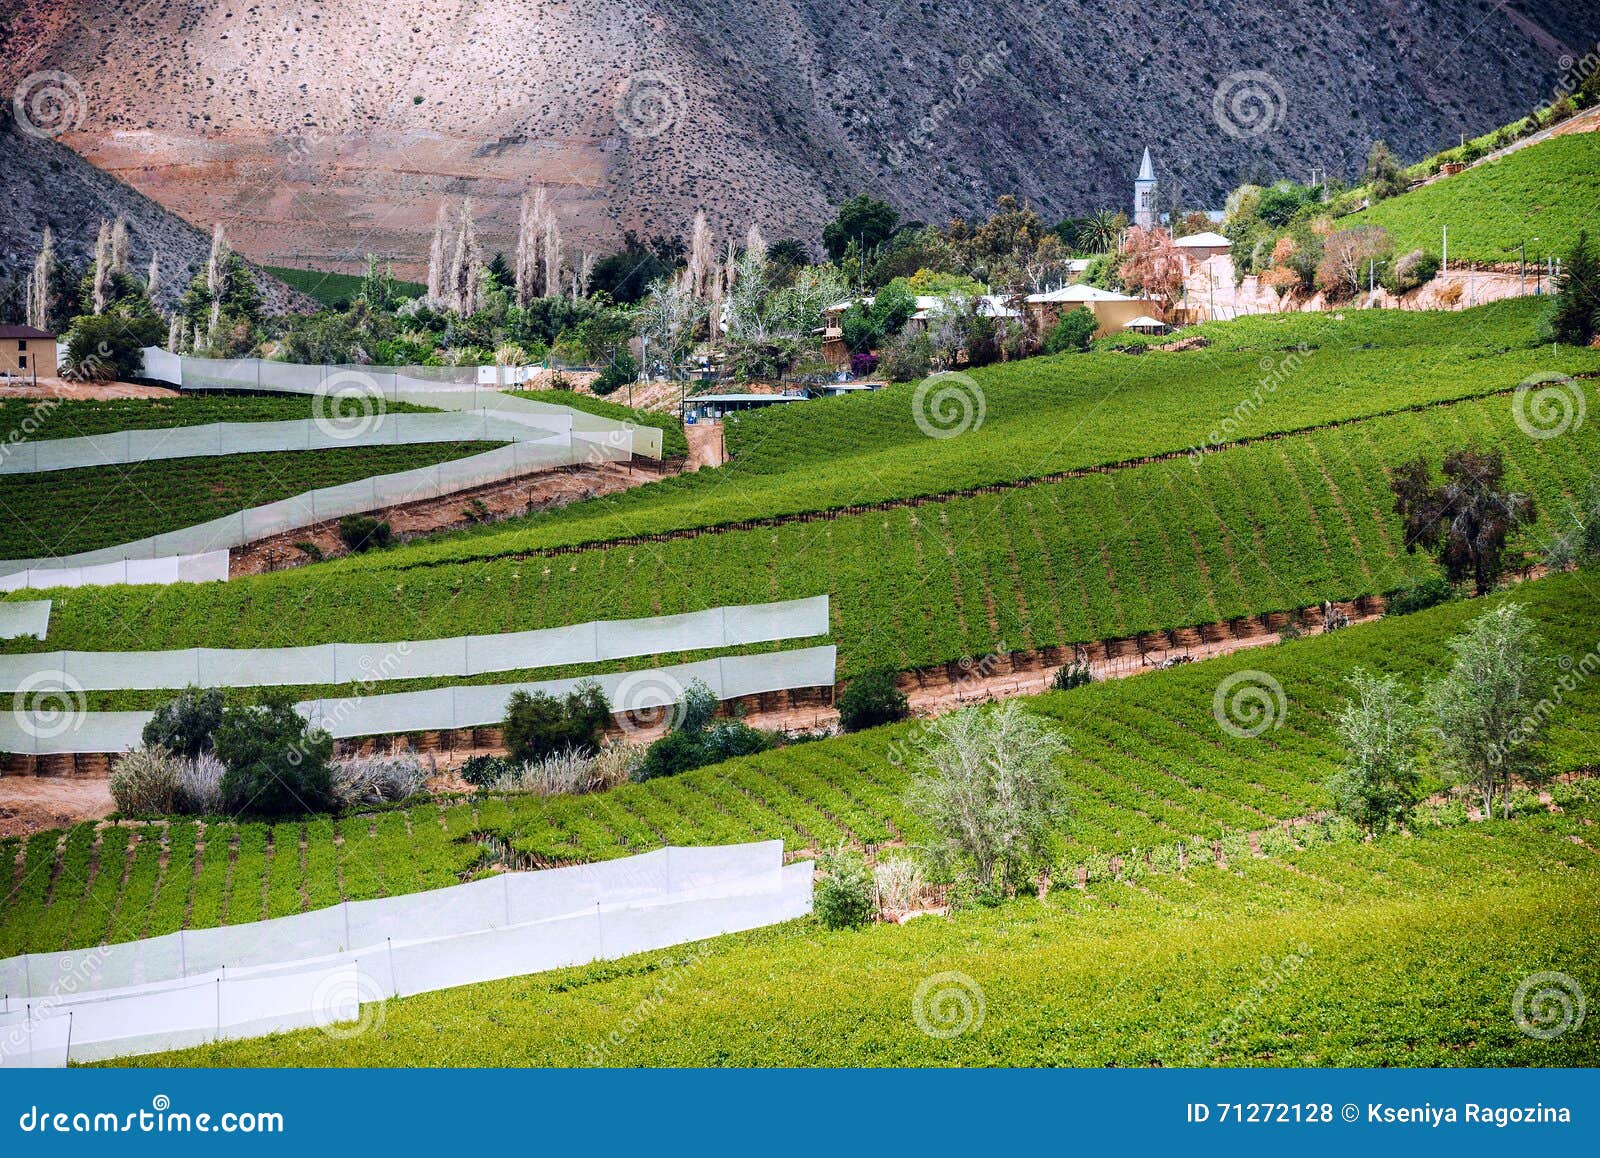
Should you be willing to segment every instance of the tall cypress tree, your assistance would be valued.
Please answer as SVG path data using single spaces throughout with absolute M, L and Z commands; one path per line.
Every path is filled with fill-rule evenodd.
M 1566 344 L 1587 345 L 1595 336 L 1597 315 L 1600 311 L 1600 261 L 1589 242 L 1586 230 L 1581 232 L 1556 281 L 1556 294 L 1550 325 L 1554 340 Z

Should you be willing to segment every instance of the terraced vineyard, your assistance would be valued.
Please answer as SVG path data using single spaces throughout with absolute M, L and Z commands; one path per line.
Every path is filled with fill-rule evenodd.
M 109 433 L 125 430 L 158 429 L 223 422 L 284 421 L 313 419 L 316 407 L 313 398 L 282 395 L 260 396 L 195 394 L 145 399 L 81 400 L 0 398 L 0 439 L 7 441 L 40 441 Z M 373 398 L 373 413 L 428 412 L 428 408 Z
M 1385 1065 L 1584 1065 L 1593 1059 L 1600 1033 L 1593 1019 L 1553 1042 L 1520 1033 L 1506 1012 L 1518 984 L 1533 970 L 1561 970 L 1592 991 L 1600 982 L 1600 924 L 1593 919 L 1600 869 L 1580 814 L 1526 818 L 1361 845 L 1347 843 L 1122 882 L 1109 881 L 959 917 L 827 934 L 805 922 L 599 965 L 390 1001 L 378 1027 L 350 1040 L 311 1031 L 137 1060 L 147 1065 L 721 1065 Z M 911 1012 L 914 993 L 935 973 L 983 1004 L 984 1016 L 965 1033 L 941 1039 L 922 1032 Z M 650 1009 L 621 1039 L 613 1032 L 628 1010 Z
M 919 838 L 901 802 L 917 740 L 914 724 L 773 751 L 670 778 L 582 797 L 492 799 L 431 804 L 401 812 L 283 824 L 119 825 L 97 833 L 93 825 L 0 842 L 0 865 L 23 859 L 0 913 L 0 956 L 93 944 L 97 940 L 257 919 L 352 899 L 440 887 L 484 868 L 482 850 L 470 834 L 491 833 L 537 859 L 567 861 L 618 857 L 669 843 L 695 845 L 780 837 L 790 849 Z M 1062 862 L 1103 874 L 1110 855 L 1220 838 L 1234 858 L 1249 851 L 1242 834 L 1328 807 L 1320 784 L 1339 761 L 1326 714 L 1344 695 L 1343 678 L 1354 665 L 1402 673 L 1414 686 L 1439 668 L 1446 638 L 1489 604 L 1473 600 L 1328 636 L 1028 701 L 1033 709 L 1055 721 L 1068 740 L 1074 816 Z M 1584 655 L 1600 630 L 1589 589 L 1594 576 L 1580 573 L 1538 581 L 1515 591 L 1560 653 Z M 1212 722 L 1213 693 L 1225 674 L 1247 670 L 1266 673 L 1284 689 L 1282 724 L 1255 740 L 1230 735 Z M 1558 709 L 1544 753 L 1552 769 L 1572 770 L 1600 763 L 1600 687 L 1584 685 Z
M 493 443 L 459 442 L 201 457 L 28 474 L 0 475 L 0 559 L 59 557 L 130 542 L 321 488 L 448 461 L 492 449 Z
M 636 409 L 608 400 L 569 390 L 535 390 L 531 391 L 506 391 L 511 395 L 546 403 L 564 406 L 603 417 L 652 427 L 663 431 L 663 457 L 668 459 L 685 457 L 688 453 L 688 447 L 682 424 L 675 415 Z
M 1425 556 L 1406 554 L 1384 471 L 1407 458 L 1471 441 L 1504 449 L 1512 485 L 1534 493 L 1546 517 L 1536 536 L 1553 533 L 1556 513 L 1600 463 L 1600 427 L 1591 421 L 1557 438 L 1530 439 L 1516 426 L 1511 400 L 1496 396 L 1213 453 L 938 503 L 649 544 L 456 566 L 389 568 L 384 562 L 325 567 L 193 590 L 87 589 L 58 595 L 48 644 L 12 641 L 3 650 L 140 647 L 263 646 L 390 638 L 399 621 L 412 639 L 540 627 L 582 620 L 676 612 L 721 603 L 831 594 L 843 676 L 886 661 L 905 668 L 1004 650 L 1065 644 L 1202 623 L 1388 591 L 1433 570 Z M 340 598 L 322 597 L 333 583 Z
M 1586 227 L 1594 237 L 1600 204 L 1600 133 L 1581 132 L 1557 136 L 1374 206 L 1338 222 L 1341 227 L 1367 223 L 1388 228 L 1399 252 L 1420 247 L 1437 254 L 1441 244 L 1440 224 L 1448 224 L 1450 258 L 1478 262 L 1518 261 L 1521 242 L 1530 238 L 1529 259 L 1553 253 L 1563 256 Z

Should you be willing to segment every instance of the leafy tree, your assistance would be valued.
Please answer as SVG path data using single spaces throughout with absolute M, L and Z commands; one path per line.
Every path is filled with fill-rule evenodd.
M 684 248 L 682 241 L 658 235 L 647 241 L 640 239 L 633 230 L 624 232 L 623 250 L 597 260 L 591 275 L 589 286 L 591 295 L 603 294 L 619 304 L 630 305 L 642 300 L 654 283 L 670 277 L 683 260 Z
M 141 298 L 135 302 L 121 301 L 111 311 L 102 315 L 85 314 L 74 319 L 66 335 L 67 354 L 63 370 L 66 377 L 84 381 L 134 378 L 143 374 L 143 347 L 157 345 L 165 340 L 167 327 L 154 313 L 147 301 Z
M 877 912 L 874 877 L 864 858 L 860 853 L 841 845 L 837 850 L 821 853 L 817 859 L 822 876 L 814 888 L 813 909 L 820 923 L 827 929 L 853 928 L 870 924 Z
M 1550 570 L 1562 570 L 1574 566 L 1588 566 L 1600 561 L 1600 473 L 1590 477 L 1578 502 L 1570 505 L 1567 530 L 1547 548 L 1545 561 Z
M 223 695 L 219 689 L 201 689 L 191 686 L 183 689 L 177 697 L 158 708 L 143 729 L 141 739 L 145 747 L 160 747 L 180 756 L 191 758 L 212 750 L 215 734 L 223 718 Z
M 1566 344 L 1586 345 L 1594 339 L 1600 318 L 1600 258 L 1589 241 L 1587 231 L 1580 231 L 1577 241 L 1565 259 L 1555 284 L 1555 294 L 1547 324 L 1552 340 Z
M 1080 306 L 1063 314 L 1052 328 L 1044 344 L 1044 353 L 1053 354 L 1082 351 L 1088 349 L 1099 323 L 1088 307 Z
M 1536 513 L 1531 496 L 1502 489 L 1504 466 L 1500 453 L 1467 447 L 1446 453 L 1443 462 L 1443 482 L 1435 483 L 1429 463 L 1421 456 L 1397 468 L 1391 481 L 1395 510 L 1403 520 L 1408 554 L 1421 548 L 1437 554 L 1452 585 L 1471 577 L 1480 596 L 1494 589 L 1500 578 L 1506 541 L 1511 533 L 1536 521 Z
M 1378 834 L 1403 823 L 1419 796 L 1420 775 L 1417 762 L 1419 714 L 1394 676 L 1375 676 L 1358 666 L 1348 680 L 1356 692 L 1355 699 L 1347 700 L 1337 716 L 1336 725 L 1346 751 L 1345 765 L 1326 782 L 1338 810 L 1369 833 Z
M 625 349 L 617 351 L 594 381 L 592 387 L 595 394 L 603 396 L 608 395 L 636 380 L 639 372 L 638 363 Z
M 900 721 L 909 716 L 909 702 L 907 696 L 896 687 L 896 673 L 893 669 L 885 667 L 870 670 L 853 679 L 837 700 L 841 726 L 845 732 L 855 732 Z
M 502 726 L 502 741 L 513 760 L 520 763 L 537 760 L 559 752 L 574 750 L 586 755 L 596 753 L 605 728 L 611 723 L 611 707 L 598 685 L 585 680 L 561 699 L 542 692 L 517 691 L 510 696 Z
M 640 781 L 678 774 L 737 756 L 752 754 L 772 746 L 769 738 L 738 719 L 712 721 L 719 703 L 716 695 L 703 681 L 693 680 L 677 705 L 673 730 L 650 745 L 643 760 L 634 773 L 634 779 Z
M 899 221 L 899 213 L 887 203 L 865 194 L 860 194 L 844 202 L 840 207 L 835 218 L 824 226 L 822 233 L 823 245 L 830 259 L 837 262 L 843 258 L 848 244 L 854 240 L 862 252 L 869 254 L 892 235 Z
M 907 382 L 919 380 L 932 372 L 934 351 L 932 341 L 925 332 L 905 332 L 895 339 L 882 354 L 878 367 L 878 371 L 894 382 Z
M 1539 781 L 1542 771 L 1533 749 L 1544 732 L 1553 703 L 1543 695 L 1548 666 L 1543 641 L 1520 604 L 1507 603 L 1473 620 L 1466 631 L 1448 643 L 1456 658 L 1449 673 L 1429 689 L 1427 701 L 1443 762 L 1478 793 L 1485 817 L 1492 816 L 1496 795 L 1504 797 L 1504 814 L 1509 816 L 1511 787 L 1516 777 Z
M 1389 264 L 1380 276 L 1380 281 L 1391 293 L 1402 294 L 1418 288 L 1432 280 L 1437 274 L 1441 264 L 1440 258 L 1419 248 L 1402 255 Z
M 1372 145 L 1364 170 L 1364 180 L 1368 187 L 1370 198 L 1374 202 L 1405 193 L 1409 188 L 1409 181 L 1397 157 L 1382 140 L 1377 140 Z
M 225 767 L 221 786 L 224 803 L 230 813 L 278 817 L 302 815 L 328 810 L 332 805 L 331 738 L 325 731 L 315 730 L 295 709 L 286 692 L 273 691 L 258 705 L 225 709 L 215 735 L 215 754 Z
M 1057 761 L 1067 748 L 1060 736 L 1012 700 L 989 710 L 969 708 L 936 719 L 928 728 L 933 743 L 925 753 L 924 768 L 908 789 L 907 805 L 933 835 L 931 850 L 940 863 L 970 870 L 984 890 L 1002 881 L 1021 882 L 1033 871 L 1050 863 L 1069 813 L 1066 776 Z

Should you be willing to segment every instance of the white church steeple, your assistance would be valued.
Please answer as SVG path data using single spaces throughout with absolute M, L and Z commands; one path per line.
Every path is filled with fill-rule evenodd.
M 1134 184 L 1134 204 L 1133 223 L 1144 228 L 1151 228 L 1158 224 L 1159 215 L 1157 207 L 1157 184 L 1149 148 L 1145 147 L 1139 172 Z

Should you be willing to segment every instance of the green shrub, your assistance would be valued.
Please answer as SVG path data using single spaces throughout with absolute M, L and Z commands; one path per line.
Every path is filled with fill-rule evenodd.
M 1394 615 L 1409 614 L 1451 601 L 1456 592 L 1442 576 L 1432 576 L 1405 587 L 1393 590 L 1387 594 L 1387 614 Z
M 312 729 L 306 719 L 299 714 L 286 694 L 273 692 L 260 705 L 226 708 L 215 736 L 215 752 L 225 769 L 222 779 L 222 796 L 230 813 L 278 817 L 296 816 L 329 810 L 332 803 L 332 774 L 330 766 L 333 742 L 326 732 Z
M 641 782 L 661 777 L 677 775 L 712 763 L 698 735 L 682 731 L 672 731 L 650 745 L 643 760 L 633 774 L 635 780 Z
M 142 743 L 147 748 L 160 748 L 174 755 L 191 758 L 212 750 L 214 736 L 223 716 L 223 695 L 219 689 L 201 689 L 190 686 L 184 689 L 176 698 L 157 709 L 142 731 Z
M 388 547 L 392 540 L 392 531 L 389 523 L 370 516 L 357 514 L 343 517 L 339 520 L 338 533 L 341 540 L 350 551 L 357 553 Z
M 1044 344 L 1044 353 L 1055 354 L 1087 350 L 1098 326 L 1098 322 L 1093 313 L 1085 307 L 1081 306 L 1064 314 L 1053 327 Z
M 502 728 L 502 740 L 513 762 L 520 763 L 539 760 L 549 755 L 571 749 L 590 756 L 597 751 L 604 730 L 611 720 L 611 708 L 599 686 L 586 680 L 561 700 L 542 692 L 515 692 L 510 698 Z
M 516 772 L 518 765 L 505 757 L 487 755 L 478 755 L 469 758 L 460 770 L 460 776 L 467 783 L 480 788 L 500 780 Z
M 854 732 L 904 720 L 910 714 L 908 697 L 896 687 L 896 672 L 889 668 L 877 668 L 862 674 L 852 681 L 838 699 L 836 705 L 840 715 L 841 726 L 845 732 Z
M 1440 258 L 1419 248 L 1410 251 L 1398 257 L 1385 268 L 1380 279 L 1384 287 L 1392 293 L 1402 294 L 1418 288 L 1432 280 L 1438 273 L 1440 266 Z
M 600 396 L 606 396 L 627 385 L 638 378 L 639 369 L 637 361 L 627 351 L 619 351 L 595 379 L 591 386 L 593 393 Z
M 831 853 L 823 852 L 818 859 L 818 866 L 824 875 L 815 886 L 813 897 L 814 913 L 825 928 L 834 929 L 852 928 L 870 924 L 876 913 L 874 877 L 861 854 L 842 847 Z
M 1089 664 L 1084 661 L 1075 661 L 1060 668 L 1052 679 L 1051 687 L 1055 690 L 1071 690 L 1094 682 L 1094 676 Z

